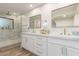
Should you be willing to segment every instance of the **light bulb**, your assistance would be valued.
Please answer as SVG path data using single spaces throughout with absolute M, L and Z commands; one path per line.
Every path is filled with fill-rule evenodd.
M 31 7 L 34 5 L 30 4 L 30 8 Z

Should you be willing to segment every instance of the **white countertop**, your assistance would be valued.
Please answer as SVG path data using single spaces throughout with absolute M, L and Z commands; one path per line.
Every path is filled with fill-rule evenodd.
M 55 38 L 59 38 L 60 39 L 61 38 L 62 39 L 75 40 L 79 40 L 79 36 L 76 36 L 72 35 L 74 36 L 62 35 L 56 35 L 48 34 L 44 34 L 32 33 L 27 33 L 25 34 L 31 35 L 35 35 L 45 37 L 49 37 L 53 38 L 51 37 Z

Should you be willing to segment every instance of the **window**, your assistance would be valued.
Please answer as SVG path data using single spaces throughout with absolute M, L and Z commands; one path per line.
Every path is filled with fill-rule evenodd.
M 1 17 L 0 18 L 0 29 L 14 29 L 14 20 L 9 18 Z

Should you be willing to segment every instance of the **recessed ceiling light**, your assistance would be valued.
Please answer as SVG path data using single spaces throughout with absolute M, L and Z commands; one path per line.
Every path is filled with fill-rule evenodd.
M 66 17 L 68 15 L 63 15 L 63 17 Z
M 31 7 L 34 5 L 30 4 L 30 8 Z
M 15 11 L 13 14 L 14 15 L 16 15 Z

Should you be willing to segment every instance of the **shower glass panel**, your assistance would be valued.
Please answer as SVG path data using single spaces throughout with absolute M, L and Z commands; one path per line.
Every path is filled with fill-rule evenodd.
M 0 42 L 8 40 L 10 40 L 14 39 L 15 34 L 14 36 L 13 32 L 14 34 L 14 19 L 7 18 L 3 17 L 0 17 Z

